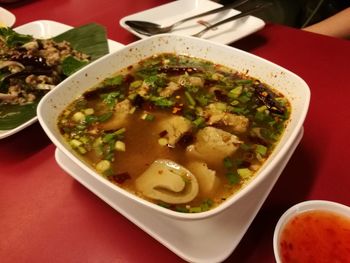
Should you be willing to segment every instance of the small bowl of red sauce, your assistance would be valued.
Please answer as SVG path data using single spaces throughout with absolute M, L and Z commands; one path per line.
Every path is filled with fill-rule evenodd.
M 313 201 L 307 201 L 297 204 L 290 208 L 282 215 L 277 224 L 275 229 L 273 241 L 274 251 L 277 263 L 305 263 L 309 262 L 326 263 L 340 262 L 343 263 L 350 263 L 350 207 L 330 201 L 315 200 Z

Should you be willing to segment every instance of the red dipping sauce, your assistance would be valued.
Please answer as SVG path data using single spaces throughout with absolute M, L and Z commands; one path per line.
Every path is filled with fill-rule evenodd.
M 316 210 L 314 211 L 306 211 L 291 218 L 284 227 L 281 233 L 279 247 L 280 256 L 283 263 L 350 263 L 350 218 L 333 212 Z

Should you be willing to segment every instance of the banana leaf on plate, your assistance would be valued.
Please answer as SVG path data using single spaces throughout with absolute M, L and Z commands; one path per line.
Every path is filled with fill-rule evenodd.
M 76 59 L 72 56 L 69 56 L 64 59 L 61 64 L 62 70 L 62 80 L 69 76 L 87 64 L 109 53 L 108 42 L 105 29 L 103 26 L 93 23 L 74 28 L 52 38 L 56 42 L 68 41 L 74 49 L 83 53 L 89 56 L 89 62 Z M 36 108 L 42 96 L 40 96 L 30 103 L 18 104 L 3 103 L 0 99 L 0 130 L 8 130 L 13 129 L 30 120 L 36 116 Z M 9 28 L 0 28 L 0 47 L 2 42 L 9 46 L 15 46 L 19 47 L 33 40 L 33 37 L 29 35 L 20 34 Z M 7 80 L 5 75 L 1 73 L 1 65 L 6 59 L 6 53 L 0 52 L 0 93 L 7 93 L 6 82 Z

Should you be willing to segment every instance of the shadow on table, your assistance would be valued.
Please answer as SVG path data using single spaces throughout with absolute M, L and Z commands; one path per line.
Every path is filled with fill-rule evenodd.
M 15 134 L 0 140 L 1 152 L 0 165 L 5 164 L 12 163 L 17 164 L 22 161 L 41 150 L 48 146 L 51 142 L 43 130 L 38 122 Z
M 267 40 L 262 36 L 257 34 L 253 34 L 237 41 L 231 44 L 230 45 L 230 46 L 249 52 L 257 48 L 266 44 Z
M 38 0 L 0 0 L 0 4 L 3 5 L 4 8 L 11 7 L 17 7 L 22 6 L 31 2 L 34 2 Z

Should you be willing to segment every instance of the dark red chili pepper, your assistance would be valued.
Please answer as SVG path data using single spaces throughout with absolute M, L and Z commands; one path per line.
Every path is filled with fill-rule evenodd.
M 12 60 L 16 61 L 22 64 L 27 68 L 40 69 L 49 69 L 51 68 L 47 63 L 45 58 L 39 56 L 35 56 L 26 54 L 19 54 L 21 55 L 16 55 L 11 57 L 11 61 Z
M 276 95 L 269 90 L 261 84 L 259 84 L 255 86 L 255 93 L 257 97 L 268 109 L 271 113 L 280 114 L 280 115 L 284 115 L 285 111 L 285 109 L 280 106 L 275 100 Z
M 122 173 L 118 173 L 120 174 L 113 175 L 109 177 L 111 181 L 113 181 L 119 184 L 123 184 L 126 180 L 131 179 L 131 177 L 128 172 L 124 172 Z

